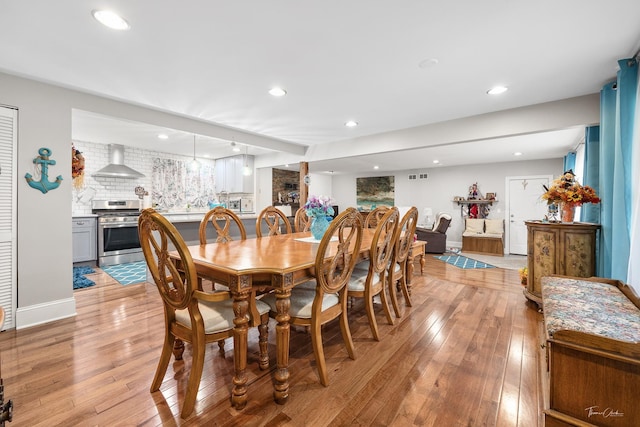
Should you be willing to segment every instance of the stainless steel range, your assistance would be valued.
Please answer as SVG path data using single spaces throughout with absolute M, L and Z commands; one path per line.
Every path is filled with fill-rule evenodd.
M 98 234 L 97 238 L 98 244 L 98 266 L 100 267 L 144 260 L 138 236 L 138 221 L 140 206 L 140 200 L 93 200 L 92 205 L 92 212 L 98 215 Z

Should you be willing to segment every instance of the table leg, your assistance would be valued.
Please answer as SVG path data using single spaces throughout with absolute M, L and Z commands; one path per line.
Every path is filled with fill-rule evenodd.
M 247 402 L 247 386 L 246 388 L 247 378 L 246 373 L 248 338 L 248 302 L 249 292 L 242 292 L 240 293 L 234 293 L 233 309 L 235 314 L 233 335 L 234 343 L 234 359 L 235 371 L 233 379 L 232 402 L 232 406 L 239 410 L 244 408 Z
M 420 254 L 420 265 L 421 275 L 424 275 L 424 270 L 426 261 L 425 258 L 425 254 L 424 252 Z
M 407 260 L 407 274 L 406 279 L 407 285 L 410 285 L 414 272 L 414 260 L 413 256 L 410 255 Z
M 276 319 L 277 323 L 276 328 L 277 360 L 277 364 L 275 373 L 274 392 L 274 400 L 279 404 L 283 404 L 288 400 L 289 394 L 289 373 L 288 369 L 289 353 L 290 330 L 289 319 L 290 298 L 291 292 L 289 288 L 284 290 L 276 290 L 276 304 L 277 314 Z

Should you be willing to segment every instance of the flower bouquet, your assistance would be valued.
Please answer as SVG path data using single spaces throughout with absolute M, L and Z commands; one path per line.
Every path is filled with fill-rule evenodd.
M 331 200 L 329 197 L 321 196 L 310 196 L 309 198 L 303 207 L 305 210 L 307 215 L 311 220 L 311 224 L 310 229 L 313 236 L 316 240 L 321 240 L 325 232 L 329 226 L 329 219 L 334 213 Z
M 582 186 L 575 178 L 573 171 L 569 170 L 564 173 L 561 177 L 554 180 L 549 187 L 543 186 L 546 192 L 542 195 L 542 199 L 547 201 L 548 204 L 556 204 L 561 205 L 563 212 L 563 222 L 573 222 L 573 212 L 576 206 L 580 206 L 584 203 L 592 203 L 596 204 L 600 202 L 600 199 L 593 188 L 589 186 Z
M 321 196 L 310 196 L 304 206 L 307 216 L 311 218 L 321 216 L 333 216 L 334 212 L 333 208 L 331 204 L 332 202 L 329 197 Z

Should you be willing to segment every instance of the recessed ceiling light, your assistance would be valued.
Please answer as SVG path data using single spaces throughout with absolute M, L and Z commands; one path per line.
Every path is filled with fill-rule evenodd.
M 351 121 L 347 121 L 345 124 L 346 127 L 354 127 L 358 126 L 358 122 L 350 120 Z
M 435 58 L 428 58 L 430 59 L 425 59 L 419 62 L 418 64 L 419 68 L 426 69 L 426 68 L 430 68 L 436 66 L 439 62 L 439 60 Z
M 433 160 L 434 165 L 435 164 L 439 164 L 441 162 L 438 160 Z
M 513 155 L 516 156 L 520 156 L 524 153 L 520 152 L 514 152 Z
M 92 13 L 93 17 L 102 24 L 112 29 L 117 30 L 126 30 L 130 29 L 129 23 L 123 18 L 116 13 L 111 11 L 103 10 L 93 10 Z
M 164 134 L 158 134 L 158 138 L 164 140 L 168 139 L 169 138 L 168 135 Z
M 288 169 L 289 165 L 290 164 L 285 164 L 285 168 L 286 166 Z
M 487 91 L 487 94 L 492 95 L 496 95 L 501 94 L 507 91 L 508 89 L 507 87 L 503 86 L 496 86 Z
M 287 92 L 283 89 L 279 87 L 273 87 L 273 88 L 269 90 L 269 94 L 276 97 L 281 97 L 287 94 Z
M 380 166 L 376 165 L 373 167 L 375 170 L 379 169 L 379 167 Z

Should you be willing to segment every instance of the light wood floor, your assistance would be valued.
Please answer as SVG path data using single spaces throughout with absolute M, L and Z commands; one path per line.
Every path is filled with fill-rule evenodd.
M 157 290 L 150 284 L 122 286 L 103 273 L 90 276 L 98 285 L 75 292 L 78 316 L 23 330 L 0 332 L 1 371 L 5 386 L 5 400 L 14 400 L 14 421 L 6 426 L 134 425 L 305 426 L 373 425 L 378 426 L 542 426 L 542 404 L 538 328 L 543 316 L 524 298 L 516 270 L 497 269 L 461 270 L 428 256 L 425 276 L 415 275 L 413 282 L 413 304 L 393 326 L 388 325 L 380 309 L 377 317 L 382 337 L 380 342 L 373 341 L 362 305 L 356 302 L 349 318 L 356 349 L 356 361 L 349 359 L 341 339 L 337 322 L 327 325 L 323 331 L 330 384 L 326 389 L 319 383 L 309 335 L 302 330 L 291 330 L 290 402 L 277 406 L 272 399 L 272 372 L 261 372 L 257 365 L 257 330 L 251 330 L 249 340 L 249 400 L 245 410 L 237 411 L 230 406 L 231 377 L 233 372 L 232 341 L 227 342 L 225 355 L 219 352 L 215 343 L 207 348 L 205 367 L 195 411 L 186 421 L 179 414 L 191 360 L 189 347 L 182 362 L 171 362 L 160 392 L 151 394 L 149 390 L 163 339 L 162 309 Z M 275 364 L 275 331 L 272 319 L 269 333 L 271 365 Z

